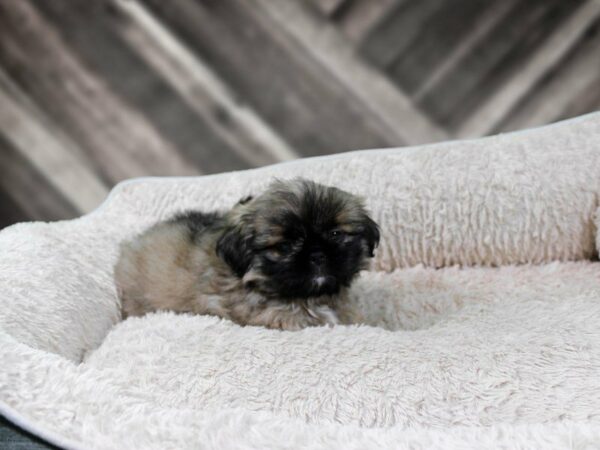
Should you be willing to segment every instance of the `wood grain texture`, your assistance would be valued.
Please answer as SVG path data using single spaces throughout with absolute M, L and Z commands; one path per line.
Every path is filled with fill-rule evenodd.
M 0 229 L 14 224 L 20 222 L 35 220 L 36 219 L 21 209 L 21 205 L 11 197 L 7 191 L 0 189 Z
M 419 38 L 425 30 L 425 25 L 435 14 L 443 9 L 446 2 L 442 0 L 422 0 L 420 1 L 401 1 L 391 5 L 361 43 L 360 50 L 370 62 L 380 68 L 387 69 L 399 56 L 407 51 Z
M 512 8 L 516 0 L 492 1 L 477 17 L 470 26 L 461 25 L 467 32 L 457 41 L 453 47 L 448 46 L 446 55 L 443 55 L 438 62 L 434 61 L 430 70 L 423 70 L 421 74 L 422 78 L 413 95 L 414 100 L 418 103 L 433 90 L 445 81 L 447 76 L 458 68 L 462 64 L 466 57 L 476 49 L 480 41 L 486 38 L 504 18 Z M 440 45 L 440 40 L 452 39 L 447 36 L 439 36 L 435 45 Z M 400 72 L 400 67 L 398 64 L 393 67 L 394 72 Z
M 118 147 L 129 146 L 134 157 L 136 152 L 145 154 L 147 159 L 153 152 L 156 156 L 155 166 L 149 160 L 147 169 L 152 175 L 211 173 L 221 169 L 212 165 L 210 155 L 227 147 L 226 143 L 190 109 L 174 90 L 120 37 L 119 30 L 127 24 L 124 17 L 117 12 L 110 3 L 100 0 L 92 4 L 59 0 L 50 2 L 36 2 L 38 7 L 68 45 L 68 49 L 80 63 L 113 100 L 110 104 L 103 105 L 107 113 L 117 108 L 122 116 L 118 122 L 127 123 L 128 133 L 123 130 L 105 130 L 113 136 L 118 133 L 123 141 Z M 230 157 L 223 162 L 227 170 L 242 169 L 250 166 L 232 152 L 225 152 Z M 190 170 L 192 161 L 198 170 Z M 133 162 L 133 169 L 140 164 Z
M 79 148 L 67 137 L 54 127 L 50 119 L 36 109 L 28 97 L 0 71 L 0 137 L 23 156 L 35 170 L 44 175 L 47 183 L 51 185 L 80 213 L 89 212 L 102 201 L 108 192 L 108 188 L 90 167 L 90 162 Z M 33 186 L 41 190 L 45 188 L 44 184 L 31 180 Z M 22 205 L 21 210 L 27 210 L 29 205 Z M 3 176 L 9 178 L 9 174 Z
M 287 2 L 272 3 L 267 0 L 251 0 L 256 4 L 298 40 L 306 51 L 310 50 L 321 65 L 337 83 L 344 86 L 355 95 L 356 102 L 360 102 L 364 116 L 371 117 L 381 123 L 381 132 L 386 134 L 392 142 L 411 144 L 423 143 L 442 140 L 447 137 L 445 131 L 438 127 L 419 111 L 407 97 L 377 72 L 363 65 L 350 48 L 333 29 L 319 24 L 299 3 Z
M 0 193 L 4 194 L 8 203 L 3 205 L 0 217 L 8 215 L 10 209 L 15 209 L 15 217 L 4 218 L 4 220 L 13 220 L 17 217 L 21 220 L 55 220 L 75 217 L 84 212 L 79 210 L 74 206 L 54 188 L 42 174 L 8 140 L 0 136 L 0 179 Z
M 341 9 L 344 4 L 348 4 L 352 2 L 352 0 L 311 0 L 312 4 L 320 11 L 324 14 L 328 16 L 334 15 L 338 11 Z
M 347 6 L 339 11 L 333 19 L 335 24 L 340 27 L 344 35 L 348 37 L 351 42 L 355 44 L 363 40 L 365 36 L 372 28 L 389 10 L 398 0 L 352 0 L 347 2 Z
M 44 4 L 43 8 L 70 41 L 76 42 L 75 49 L 111 86 L 121 97 L 143 111 L 157 129 L 180 149 L 187 159 L 193 161 L 206 172 L 241 169 L 268 164 L 295 157 L 294 153 L 266 126 L 259 128 L 260 122 L 256 116 L 249 118 L 233 100 L 223 101 L 222 94 L 218 99 L 214 79 L 203 64 L 179 44 L 174 37 L 136 1 L 95 2 L 95 12 L 91 15 L 89 6 L 59 0 Z M 222 157 L 215 161 L 210 155 L 221 153 Z M 165 101 L 156 103 L 157 91 Z M 270 131 L 270 141 L 265 138 Z
M 297 158 L 297 154 L 272 128 L 250 109 L 239 103 L 232 92 L 221 82 L 216 74 L 196 55 L 191 52 L 139 2 L 132 0 L 120 0 L 113 3 L 115 7 L 130 19 L 120 31 L 125 39 L 151 67 L 159 73 L 177 92 L 183 101 L 187 104 L 243 159 L 253 166 L 258 166 Z
M 262 15 L 258 15 L 252 2 L 238 2 L 231 0 L 192 2 L 181 0 L 166 2 L 155 0 L 145 0 L 146 4 L 192 48 L 202 56 L 207 63 L 217 68 L 219 75 L 269 123 L 303 156 L 309 156 L 346 150 L 394 145 L 393 140 L 386 138 L 380 124 L 362 108 L 350 91 L 332 77 L 291 37 Z
M 461 8 L 456 8 L 455 2 L 445 2 L 434 10 L 433 14 L 424 18 L 417 34 L 404 50 L 400 52 L 389 64 L 389 74 L 396 82 L 410 92 L 419 90 L 428 79 L 422 75 L 435 72 L 436 68 L 443 63 L 447 56 L 465 37 L 469 32 L 471 28 L 465 26 L 465 23 L 478 23 L 481 15 L 487 10 L 492 10 L 497 3 L 510 4 L 509 0 L 492 1 L 484 3 L 480 0 L 466 0 L 461 2 Z
M 37 11 L 30 2 L 24 0 L 17 2 L 0 2 L 0 62 L 16 83 L 34 99 L 40 106 L 65 127 L 65 131 L 72 137 L 98 166 L 107 181 L 114 182 L 131 177 L 145 175 L 169 175 L 198 173 L 152 125 L 140 111 L 132 108 L 115 94 L 110 87 L 72 53 L 63 39 Z M 51 4 L 40 1 L 37 6 Z
M 484 101 L 463 123 L 457 133 L 459 137 L 467 137 L 475 135 L 484 135 L 490 133 L 531 90 L 541 80 L 543 76 L 551 71 L 571 50 L 591 24 L 595 22 L 600 15 L 600 3 L 596 0 L 588 0 L 576 10 L 554 32 L 549 33 L 544 43 L 538 46 L 520 67 L 519 71 L 515 73 L 491 96 Z
M 461 64 L 448 74 L 444 81 L 422 98 L 420 105 L 436 117 L 439 122 L 454 130 L 458 129 L 468 117 L 474 115 L 478 106 L 482 104 L 506 82 L 514 74 L 518 74 L 522 66 L 552 32 L 577 6 L 578 1 L 564 2 L 557 0 L 532 0 L 528 2 L 517 2 L 485 39 L 480 40 L 472 52 L 465 57 Z
M 493 132 L 511 131 L 527 127 L 537 126 L 576 116 L 600 109 L 600 52 L 600 20 L 596 19 L 595 23 L 583 35 L 578 42 L 574 44 L 574 49 L 562 62 L 546 73 L 544 77 L 537 85 L 510 113 L 497 127 Z
M 116 182 L 134 176 L 203 174 L 256 167 L 280 161 L 358 149 L 406 145 L 482 135 L 543 124 L 600 109 L 600 3 L 596 0 L 289 0 L 96 0 L 91 2 L 64 0 L 20 0 L 0 3 L 0 227 L 18 220 L 49 220 L 72 217 L 97 206 Z

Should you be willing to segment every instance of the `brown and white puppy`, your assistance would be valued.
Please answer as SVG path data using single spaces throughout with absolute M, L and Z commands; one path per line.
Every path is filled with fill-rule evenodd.
M 229 211 L 225 213 L 189 211 L 154 226 L 133 240 L 122 244 L 120 258 L 114 270 L 124 318 L 158 310 L 214 315 L 227 318 L 241 325 L 255 325 L 294 331 L 309 326 L 358 322 L 358 317 L 348 301 L 347 289 L 360 270 L 366 268 L 367 258 L 372 257 L 380 236 L 377 224 L 370 218 L 359 198 L 342 190 L 302 179 L 289 181 L 274 181 L 261 196 L 244 198 Z

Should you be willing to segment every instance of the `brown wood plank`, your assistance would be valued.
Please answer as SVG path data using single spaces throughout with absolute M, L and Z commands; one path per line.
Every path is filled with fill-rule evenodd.
M 233 93 L 205 62 L 201 60 L 186 47 L 138 1 L 132 0 L 126 1 L 117 0 L 113 3 L 121 17 L 119 21 L 122 25 L 118 27 L 118 31 L 128 43 L 179 95 L 183 101 L 205 121 L 207 125 L 243 159 L 253 166 L 261 166 L 275 162 L 297 158 L 296 152 L 248 106 L 240 103 Z
M 282 33 L 276 25 L 257 16 L 256 6 L 251 2 L 237 2 L 230 0 L 197 2 L 146 0 L 146 4 L 191 48 L 201 56 L 240 97 L 245 99 L 258 114 L 303 156 L 309 156 L 361 148 L 369 148 L 403 144 L 398 140 L 390 139 L 386 134 L 386 128 L 354 98 L 354 94 L 327 73 L 314 59 L 288 35 Z
M 1 70 L 0 72 L 0 132 L 11 145 L 16 150 L 66 199 L 80 212 L 89 212 L 100 204 L 108 194 L 108 189 L 91 169 L 90 162 L 79 148 L 56 128 L 48 118 L 40 112 L 30 100 Z
M 386 134 L 393 140 L 412 144 L 442 140 L 446 137 L 445 131 L 435 125 L 415 107 L 411 101 L 379 72 L 366 64 L 335 28 L 324 23 L 309 13 L 300 3 L 290 2 L 281 2 L 273 3 L 268 0 L 251 0 L 257 7 L 256 14 L 269 16 L 275 23 L 274 27 L 280 27 L 293 37 L 302 45 L 305 52 L 310 53 L 335 81 L 337 85 L 345 86 L 353 97 L 362 104 L 363 113 L 377 119 L 387 127 Z
M 463 121 L 469 116 L 514 73 L 518 72 L 521 66 L 535 49 L 539 47 L 566 16 L 577 7 L 580 1 L 564 2 L 557 0 L 531 0 L 527 2 L 517 2 L 516 6 L 501 20 L 491 33 L 476 46 L 471 53 L 432 90 L 421 99 L 420 105 L 440 122 L 454 129 L 458 129 Z
M 49 2 L 36 2 L 36 6 L 55 27 L 81 60 L 115 94 L 133 110 L 140 114 L 170 143 L 202 172 L 208 173 L 249 168 L 252 164 L 236 152 L 222 136 L 215 132 L 214 127 L 192 109 L 171 86 L 162 79 L 151 66 L 122 39 L 120 33 L 132 25 L 131 20 L 110 3 L 103 0 L 91 4 L 66 0 L 57 0 Z M 257 162 L 267 164 L 275 161 L 266 158 Z M 213 108 L 211 118 L 219 115 L 217 108 Z
M 310 0 L 310 3 L 314 5 L 323 15 L 330 16 L 336 14 L 344 4 L 352 3 L 352 0 Z
M 510 112 L 547 73 L 559 64 L 564 57 L 580 39 L 586 30 L 600 15 L 600 3 L 596 0 L 588 0 L 564 21 L 528 59 L 519 68 L 501 87 L 497 92 L 476 109 L 461 127 L 458 136 L 474 136 L 487 134 L 494 130 L 502 120 L 506 118 Z
M 516 130 L 540 125 L 576 116 L 598 110 L 600 105 L 600 48 L 600 19 L 596 19 L 595 23 L 590 26 L 586 32 L 574 46 L 573 51 L 566 55 L 554 69 L 548 72 L 532 92 L 520 102 L 493 132 Z
M 449 128 L 454 136 L 471 136 L 534 126 L 600 109 L 600 4 L 595 0 L 291 0 L 98 0 L 91 2 L 60 0 L 17 0 L 0 2 L 0 227 L 19 220 L 46 220 L 70 217 L 97 207 L 114 182 L 133 176 L 152 174 L 188 174 L 245 168 L 291 158 L 361 148 L 410 144 L 444 139 Z
M 47 24 L 27 0 L 15 2 L 0 2 L 0 62 L 20 87 L 24 90 L 73 138 L 95 163 L 105 179 L 112 182 L 135 176 L 146 175 L 180 175 L 197 173 L 168 141 L 164 139 L 139 111 L 135 111 L 117 97 L 114 93 L 71 53 L 68 46 L 52 27 Z
M 18 204 L 0 187 L 0 229 L 1 229 L 19 222 L 23 222 L 31 220 L 25 212 L 21 210 Z
M 476 25 L 485 10 L 493 8 L 495 3 L 505 3 L 510 0 L 496 0 L 498 2 L 477 0 L 462 0 L 458 8 L 456 2 L 446 2 L 421 24 L 421 27 L 412 44 L 397 56 L 395 60 L 389 66 L 388 73 L 406 92 L 411 93 L 418 91 L 427 80 L 427 75 L 436 71 L 438 66 L 442 64 L 447 56 L 460 44 L 463 39 Z M 389 47 L 397 44 L 389 42 Z
M 337 13 L 333 19 L 336 24 L 341 28 L 344 33 L 352 42 L 357 43 L 362 41 L 372 28 L 392 6 L 397 0 L 352 0 L 343 8 Z
M 418 103 L 446 78 L 450 72 L 457 70 L 458 67 L 468 55 L 472 53 L 479 43 L 488 36 L 505 17 L 514 6 L 514 3 L 519 0 L 503 0 L 490 2 L 483 13 L 479 15 L 475 23 L 467 25 L 468 32 L 448 54 L 443 59 L 440 63 L 428 73 L 424 72 L 422 74 L 423 80 L 415 92 L 411 93 L 411 97 Z
M 432 0 L 410 1 L 405 0 L 392 5 L 389 11 L 383 14 L 379 22 L 373 27 L 360 44 L 359 50 L 369 61 L 379 68 L 386 69 L 415 42 L 422 31 L 424 25 L 432 15 L 441 10 L 447 2 L 443 0 Z
M 4 220 L 14 221 L 31 220 L 49 221 L 72 218 L 77 216 L 81 213 L 51 185 L 47 180 L 1 133 L 0 136 L 0 188 L 5 196 L 10 197 L 11 203 L 17 207 L 19 212 L 16 217 L 5 217 Z M 0 216 L 7 213 L 6 209 L 0 212 Z

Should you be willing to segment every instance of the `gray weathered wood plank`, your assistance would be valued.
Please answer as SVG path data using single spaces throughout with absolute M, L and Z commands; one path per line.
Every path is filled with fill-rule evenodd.
M 230 0 L 196 2 L 145 0 L 155 14 L 177 33 L 179 37 L 203 59 L 240 97 L 245 99 L 257 113 L 304 157 L 361 148 L 369 148 L 404 144 L 391 138 L 380 120 L 364 108 L 351 91 L 328 73 L 293 37 L 286 33 L 263 13 L 259 13 L 253 1 L 237 2 Z M 272 8 L 287 2 L 272 3 Z
M 310 0 L 311 3 L 322 13 L 328 16 L 330 16 L 336 13 L 344 3 L 352 2 L 352 0 Z
M 99 205 L 107 195 L 108 189 L 91 168 L 79 149 L 44 117 L 21 91 L 0 70 L 0 132 L 5 140 L 28 161 L 37 172 L 43 175 L 50 185 L 81 213 L 90 211 Z
M 102 177 L 113 182 L 139 175 L 181 175 L 198 173 L 152 125 L 140 112 L 131 108 L 114 94 L 108 86 L 71 53 L 67 44 L 26 0 L 16 2 L 0 2 L 0 62 L 15 81 L 53 120 L 61 126 L 97 166 Z
M 36 7 L 47 21 L 58 31 L 74 55 L 98 81 L 102 83 L 119 102 L 146 122 L 166 145 L 174 150 L 173 159 L 178 158 L 199 172 L 207 173 L 248 168 L 252 166 L 230 148 L 228 143 L 219 136 L 211 126 L 190 107 L 175 89 L 171 87 L 123 37 L 120 32 L 131 24 L 131 20 L 107 0 L 98 0 L 91 4 L 61 0 L 49 2 L 34 2 Z
M 179 43 L 165 27 L 161 24 L 138 2 L 97 0 L 92 7 L 63 0 L 38 5 L 72 45 L 82 59 L 86 61 L 98 76 L 102 77 L 119 96 L 144 115 L 185 157 L 207 173 L 248 168 L 293 158 L 289 151 L 281 158 L 287 148 L 281 140 L 276 142 L 274 133 L 267 135 L 265 128 L 249 129 L 247 125 L 259 126 L 260 121 L 242 121 L 250 114 L 235 107 L 235 102 L 224 103 L 215 90 L 217 80 L 208 73 L 205 66 Z M 255 138 L 264 136 L 270 136 L 271 140 Z M 200 82 L 213 81 L 208 87 Z
M 399 0 L 352 0 L 344 10 L 342 14 L 336 14 L 334 20 L 351 42 L 356 44 L 362 41 L 376 23 L 389 11 L 393 4 Z
M 459 9 L 454 2 L 446 2 L 422 23 L 417 37 L 412 44 L 396 57 L 390 64 L 387 72 L 405 91 L 411 94 L 419 90 L 426 81 L 428 74 L 434 73 L 439 65 L 443 64 L 445 59 L 460 43 L 477 24 L 486 9 L 493 9 L 497 3 L 510 3 L 510 0 L 502 0 L 483 2 L 479 0 L 462 0 Z M 395 43 L 388 43 L 391 48 Z
M 360 52 L 374 65 L 385 70 L 417 40 L 427 22 L 436 12 L 441 10 L 448 2 L 444 0 L 421 0 L 419 1 L 401 1 L 391 5 L 388 11 L 381 15 L 380 19 L 371 29 L 359 46 Z
M 514 108 L 503 122 L 493 132 L 511 131 L 545 124 L 583 114 L 600 108 L 600 18 L 594 24 L 579 41 L 572 52 L 553 70 L 547 73 L 543 80 Z
M 77 216 L 81 213 L 65 197 L 61 195 L 35 167 L 4 136 L 0 134 L 0 185 L 0 189 L 19 210 L 19 220 L 37 220 L 46 221 L 72 218 Z
M 239 102 L 231 91 L 206 63 L 194 54 L 165 27 L 142 5 L 134 0 L 115 0 L 115 6 L 130 20 L 118 29 L 133 49 L 177 91 L 183 100 L 241 157 L 253 166 L 260 166 L 280 161 L 294 159 L 299 156 L 284 140 L 249 107 Z
M 386 133 L 390 139 L 411 144 L 439 141 L 447 136 L 444 130 L 438 127 L 419 111 L 405 95 L 377 71 L 367 65 L 343 39 L 338 31 L 319 21 L 306 10 L 300 3 L 290 2 L 271 3 L 267 0 L 251 0 L 250 3 L 258 5 L 262 8 L 258 14 L 268 15 L 303 45 L 306 52 L 310 51 L 323 67 L 327 69 L 337 83 L 343 86 L 363 104 L 364 113 L 377 118 L 387 129 Z
M 19 204 L 15 202 L 11 196 L 0 187 L 0 229 L 1 229 L 19 222 L 23 222 L 34 219 L 30 218 L 28 214 L 21 209 Z
M 517 2 L 489 34 L 482 39 L 469 55 L 433 89 L 420 100 L 421 106 L 440 122 L 454 130 L 460 129 L 464 121 L 473 116 L 474 112 L 482 104 L 514 74 L 518 74 L 522 65 L 533 51 L 540 46 L 565 17 L 568 13 L 576 8 L 579 1 L 563 2 L 559 0 L 531 0 L 527 2 Z M 458 130 L 459 135 L 465 135 Z
M 480 136 L 490 133 L 527 94 L 543 76 L 560 62 L 587 29 L 600 15 L 600 2 L 596 0 L 589 0 L 581 6 L 557 29 L 552 33 L 544 43 L 513 75 L 494 95 L 488 98 L 485 103 L 475 110 L 471 115 L 461 126 L 458 135 L 462 137 Z
M 92 2 L 64 0 L 0 0 L 0 227 L 18 220 L 47 220 L 70 217 L 97 207 L 115 181 L 139 175 L 179 175 L 240 169 L 292 158 L 356 149 L 430 142 L 457 135 L 466 137 L 534 126 L 600 109 L 600 17 L 597 0 L 173 0 L 96 0 Z
M 476 47 L 505 17 L 508 12 L 514 7 L 514 3 L 519 0 L 503 0 L 491 2 L 486 8 L 484 12 L 479 16 L 474 24 L 462 24 L 468 32 L 448 54 L 429 73 L 425 72 L 421 73 L 423 78 L 417 90 L 412 94 L 412 98 L 418 103 L 435 88 L 452 72 L 457 70 L 459 66 L 465 59 Z

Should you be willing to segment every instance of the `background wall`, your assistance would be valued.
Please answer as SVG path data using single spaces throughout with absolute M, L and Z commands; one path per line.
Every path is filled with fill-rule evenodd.
M 194 175 L 249 168 L 288 159 L 368 148 L 410 145 L 453 138 L 474 137 L 547 123 L 598 109 L 600 104 L 600 0 L 93 0 L 0 0 L 0 227 L 22 220 L 49 220 L 73 217 L 97 207 L 113 184 L 130 177 L 149 175 Z

